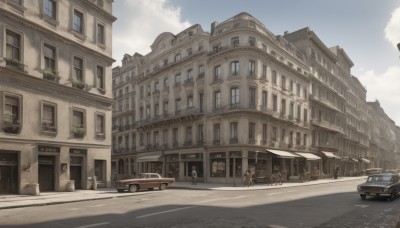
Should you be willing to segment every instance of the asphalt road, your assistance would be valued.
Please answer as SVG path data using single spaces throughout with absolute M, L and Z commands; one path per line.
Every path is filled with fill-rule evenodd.
M 388 203 L 385 199 L 371 198 L 363 202 L 355 191 L 356 185 L 362 181 L 350 181 L 327 184 L 265 190 L 239 191 L 182 190 L 178 189 L 171 189 L 164 191 L 154 191 L 140 192 L 132 196 L 111 199 L 54 205 L 0 210 L 0 227 L 66 227 L 70 228 L 109 227 L 188 227 L 192 228 L 200 227 L 291 227 L 391 227 L 395 219 L 400 213 L 400 198 Z

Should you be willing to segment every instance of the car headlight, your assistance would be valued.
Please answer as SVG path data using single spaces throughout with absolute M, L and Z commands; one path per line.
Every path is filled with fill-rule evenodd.
M 357 186 L 357 190 L 360 191 L 361 190 L 361 186 Z
M 390 192 L 389 191 L 389 188 L 385 187 L 383 192 L 386 193 Z

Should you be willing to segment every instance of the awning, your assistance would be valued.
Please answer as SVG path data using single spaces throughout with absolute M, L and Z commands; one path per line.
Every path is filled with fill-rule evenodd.
M 322 159 L 318 156 L 311 153 L 298 152 L 294 152 L 297 154 L 301 156 L 302 157 L 306 158 L 308 160 L 318 160 Z
M 146 162 L 157 161 L 161 161 L 161 156 L 163 155 L 151 155 L 147 156 L 144 156 L 137 158 L 137 161 L 140 162 Z
M 370 163 L 370 160 L 369 160 L 365 158 L 361 158 L 361 161 L 368 164 Z
M 341 159 L 341 157 L 336 155 L 332 152 L 329 152 L 321 151 L 326 157 L 331 158 L 337 159 Z
M 267 151 L 276 155 L 277 155 L 282 158 L 291 158 L 300 157 L 300 156 L 293 153 L 287 151 L 275 150 L 270 149 L 266 149 L 266 151 Z
M 357 159 L 350 157 L 350 161 L 357 162 L 359 162 L 358 159 Z

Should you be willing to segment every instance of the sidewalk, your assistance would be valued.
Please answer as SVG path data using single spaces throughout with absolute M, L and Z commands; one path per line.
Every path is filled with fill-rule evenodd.
M 0 195 L 0 209 L 6 209 L 23 207 L 48 205 L 84 201 L 116 198 L 119 197 L 123 197 L 138 196 L 149 192 L 145 191 L 133 193 L 126 192 L 122 193 L 118 193 L 114 188 L 103 188 L 96 190 L 78 190 L 74 192 L 46 192 L 42 193 L 38 196 L 24 195 Z M 301 186 L 324 184 L 344 181 L 361 180 L 366 178 L 366 176 L 359 177 L 341 177 L 338 179 L 323 179 L 302 183 L 284 183 L 281 185 L 274 185 L 274 186 L 263 184 L 257 184 L 251 187 L 245 187 L 243 183 L 239 183 L 234 188 L 232 184 L 199 183 L 194 185 L 189 182 L 178 182 L 172 187 L 169 189 L 184 189 L 207 190 L 241 191 L 263 190 Z

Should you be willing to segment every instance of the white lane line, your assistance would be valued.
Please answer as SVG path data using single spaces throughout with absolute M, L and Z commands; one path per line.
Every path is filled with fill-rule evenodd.
M 71 210 L 72 211 L 76 210 L 80 210 L 80 208 L 67 208 L 67 210 Z
M 137 218 L 143 218 L 152 216 L 162 214 L 176 211 L 188 209 L 196 207 L 199 207 L 197 206 L 187 206 L 189 207 L 185 207 L 169 210 L 160 212 L 148 214 L 136 217 Z
M 289 193 L 299 191 L 297 190 L 287 190 L 289 191 L 285 191 Z
M 105 205 L 107 204 L 101 204 L 97 205 L 87 206 L 85 207 L 100 207 Z
M 152 216 L 161 214 L 173 212 L 182 210 L 189 209 L 197 207 L 199 207 L 199 205 L 193 205 L 195 206 L 190 206 L 179 208 L 164 211 L 148 214 L 142 215 L 135 218 L 143 218 Z M 226 198 L 216 199 L 212 199 L 199 202 L 196 204 L 200 204 L 212 202 L 216 201 L 227 200 L 237 199 L 247 197 L 245 196 L 235 196 L 237 197 Z
M 353 206 L 364 208 L 371 206 L 369 205 L 355 205 Z
M 99 223 L 82 226 L 76 227 L 74 228 L 87 228 L 99 226 L 108 225 L 111 223 L 109 222 L 102 222 L 104 223 Z
M 276 193 L 270 193 L 266 195 L 277 195 L 282 193 L 278 192 Z

